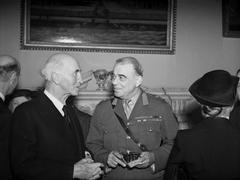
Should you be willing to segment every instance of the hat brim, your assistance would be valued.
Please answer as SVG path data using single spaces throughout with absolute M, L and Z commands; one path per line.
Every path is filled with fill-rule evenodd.
M 232 94 L 233 94 L 231 98 L 227 98 L 229 99 L 223 101 L 222 99 L 217 100 L 216 98 L 212 98 L 207 96 L 205 96 L 198 91 L 199 88 L 201 83 L 200 84 L 201 78 L 196 81 L 190 86 L 189 91 L 196 100 L 201 104 L 213 107 L 222 107 L 229 106 L 233 105 L 235 101 L 235 97 L 237 85 L 239 80 L 239 78 L 235 76 L 231 76 L 231 85 L 228 91 L 233 92 Z

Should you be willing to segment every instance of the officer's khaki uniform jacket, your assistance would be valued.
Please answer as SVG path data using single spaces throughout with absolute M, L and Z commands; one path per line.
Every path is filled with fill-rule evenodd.
M 128 180 L 132 179 L 137 180 L 144 180 L 161 179 L 170 152 L 172 147 L 174 138 L 175 138 L 178 126 L 177 121 L 174 116 L 170 106 L 164 100 L 159 97 L 142 92 L 139 97 L 128 120 L 125 114 L 121 99 L 108 100 L 98 103 L 91 121 L 90 130 L 87 139 L 87 146 L 94 156 L 95 161 L 103 162 L 106 166 L 108 155 L 111 151 L 117 151 L 125 153 L 128 150 L 136 152 L 142 152 L 137 145 L 131 138 L 129 138 L 119 122 L 114 112 L 115 111 L 124 121 L 135 137 L 151 151 L 154 152 L 155 158 L 155 171 L 154 173 L 151 167 L 143 169 L 134 168 L 130 169 L 119 166 L 106 175 L 103 176 L 103 180 L 109 179 L 114 180 Z

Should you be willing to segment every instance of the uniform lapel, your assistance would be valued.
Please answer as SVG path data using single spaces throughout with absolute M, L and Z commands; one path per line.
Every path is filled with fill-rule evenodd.
M 142 92 L 139 96 L 133 109 L 129 118 L 130 119 L 134 117 L 138 116 L 142 114 L 144 115 L 145 110 L 145 106 L 149 104 L 147 94 L 144 92 Z
M 124 120 L 125 120 L 126 122 L 127 118 L 124 111 L 122 103 L 122 100 L 115 98 L 114 99 L 112 103 L 113 108 L 114 112 Z

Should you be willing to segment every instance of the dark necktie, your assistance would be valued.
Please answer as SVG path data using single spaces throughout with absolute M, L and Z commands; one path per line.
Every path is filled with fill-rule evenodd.
M 68 108 L 65 104 L 62 109 L 64 113 L 64 118 L 69 125 L 71 122 L 70 116 L 69 115 Z
M 77 121 L 75 114 L 74 116 L 74 111 L 71 106 L 65 105 L 64 105 L 62 109 L 64 113 L 64 118 L 66 121 L 66 123 L 70 126 L 71 130 L 74 134 L 76 139 L 76 143 L 77 143 L 81 159 L 82 157 L 83 159 L 85 150 L 84 139 L 82 134 L 83 133 L 78 131 L 81 131 L 81 126 L 82 125 L 78 124 L 78 119 Z M 77 128 L 78 127 L 80 128 Z

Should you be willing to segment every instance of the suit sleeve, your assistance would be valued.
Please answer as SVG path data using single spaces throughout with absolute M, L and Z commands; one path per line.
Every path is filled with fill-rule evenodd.
M 75 107 L 74 106 L 74 110 L 78 120 L 81 126 L 83 135 L 84 137 L 85 142 L 87 137 L 87 136 L 89 132 L 90 125 L 91 115 L 90 115 L 86 113 L 81 111 Z
M 10 179 L 11 176 L 9 164 L 9 135 L 11 119 L 11 115 L 7 108 L 5 107 L 0 107 L 0 148 L 1 152 L 0 157 L 0 179 Z
M 182 168 L 182 171 L 179 171 L 181 166 L 182 166 L 183 160 L 183 155 L 182 151 L 180 147 L 181 147 L 179 141 L 180 143 L 179 136 L 180 132 L 178 132 L 174 145 L 170 154 L 169 157 L 167 164 L 166 171 L 165 170 L 164 180 L 175 180 L 177 177 L 178 176 L 182 175 L 178 173 L 182 172 L 183 174 L 184 172 Z M 185 176 L 187 175 L 181 174 Z
M 94 155 L 94 160 L 106 164 L 107 162 L 108 155 L 110 152 L 110 151 L 104 148 L 104 132 L 103 128 L 101 124 L 102 118 L 101 113 L 102 115 L 101 109 L 98 104 L 95 110 L 91 120 L 89 133 L 86 142 L 87 148 L 89 148 Z
M 164 121 L 164 127 L 162 133 L 161 132 L 163 140 L 161 146 L 157 149 L 153 151 L 153 152 L 155 156 L 155 172 L 161 171 L 161 170 L 165 169 L 169 155 L 171 151 L 177 132 L 178 128 L 178 123 L 172 111 L 170 106 L 166 103 L 161 107 L 161 109 Z
M 39 144 L 37 132 L 38 132 L 37 124 L 34 119 L 37 115 L 33 113 L 27 108 L 24 109 L 20 107 L 21 108 L 17 108 L 13 116 L 13 118 L 11 144 L 12 149 L 11 154 L 11 160 L 13 168 L 14 173 L 17 179 L 29 180 L 33 179 L 37 180 L 49 178 L 54 179 L 64 179 L 68 180 L 72 179 L 73 173 L 73 165 L 67 164 L 62 163 L 60 159 L 58 162 L 45 157 L 41 157 L 41 154 L 37 152 L 41 150 L 38 147 Z

